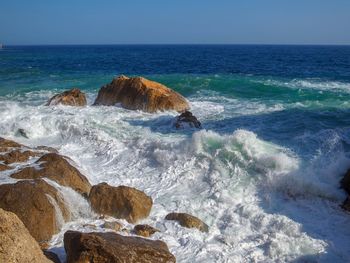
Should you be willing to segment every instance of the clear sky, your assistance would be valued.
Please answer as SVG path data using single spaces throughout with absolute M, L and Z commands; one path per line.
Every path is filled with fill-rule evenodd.
M 161 44 L 187 44 L 191 43 L 208 44 L 350 44 L 350 0 L 171 0 L 56 0 L 0 0 L 0 42 L 4 44 L 148 44 L 156 43 Z

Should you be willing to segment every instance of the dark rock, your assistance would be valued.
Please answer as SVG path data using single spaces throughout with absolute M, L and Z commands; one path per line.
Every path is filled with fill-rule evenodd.
M 159 232 L 159 230 L 149 225 L 144 224 L 142 225 L 136 225 L 134 228 L 134 233 L 137 235 L 145 237 L 148 237 L 152 235 L 157 232 Z
M 48 250 L 43 250 L 44 255 L 51 261 L 55 263 L 61 263 L 60 259 L 59 258 L 56 253 L 53 252 Z
M 348 196 L 344 202 L 343 201 L 342 207 L 343 209 L 350 212 L 350 197 Z
M 174 125 L 177 129 L 182 129 L 188 126 L 191 128 L 196 128 L 200 129 L 201 128 L 201 124 L 195 116 L 189 111 L 185 111 L 180 115 L 176 117 Z
M 350 168 L 346 173 L 344 177 L 343 178 L 340 183 L 341 183 L 341 187 L 349 194 L 350 194 Z
M 29 139 L 29 138 L 25 130 L 21 128 L 17 130 L 16 135 L 17 136 L 19 136 Z

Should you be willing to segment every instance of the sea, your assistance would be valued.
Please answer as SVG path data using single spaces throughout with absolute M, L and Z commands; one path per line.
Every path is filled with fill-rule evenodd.
M 61 154 L 69 156 L 93 185 L 104 181 L 113 186 L 127 185 L 141 190 L 152 197 L 154 203 L 150 216 L 140 222 L 152 225 L 161 231 L 150 238 L 164 240 L 179 262 L 350 262 L 350 215 L 340 207 L 347 196 L 338 183 L 350 167 L 350 46 L 228 45 L 101 45 L 75 46 L 5 46 L 0 51 L 0 136 L 31 146 L 44 145 L 57 148 Z M 92 106 L 100 88 L 121 74 L 129 76 L 141 76 L 161 83 L 180 93 L 188 99 L 192 113 L 202 122 L 202 129 L 176 129 L 173 125 L 177 112 L 159 112 L 154 114 L 124 109 L 118 106 Z M 87 202 L 72 190 L 61 187 L 66 200 L 73 212 L 72 222 L 62 222 L 62 231 L 53 237 L 50 243 L 51 249 L 64 259 L 63 234 L 69 229 L 84 231 L 103 231 L 102 222 L 91 210 Z M 87 95 L 88 107 L 44 106 L 52 95 L 74 87 L 80 88 Z M 181 227 L 177 222 L 163 219 L 169 212 L 184 212 L 199 217 L 210 227 L 208 233 Z M 14 181 L 3 172 L 0 183 Z M 19 128 L 24 130 L 28 138 L 22 137 Z

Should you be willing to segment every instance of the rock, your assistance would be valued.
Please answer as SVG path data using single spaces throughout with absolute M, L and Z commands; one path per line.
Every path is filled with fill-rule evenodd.
M 12 148 L 18 148 L 22 147 L 22 145 L 15 142 L 14 141 L 5 139 L 0 137 L 0 152 L 5 152 L 11 149 Z
M 349 169 L 343 178 L 340 183 L 341 183 L 341 187 L 349 194 L 350 194 L 350 169 Z
M 56 95 L 51 98 L 47 103 L 46 106 L 54 106 L 59 104 L 73 106 L 86 106 L 87 103 L 85 94 L 78 89 L 78 88 L 74 88 L 72 89 Z
M 167 220 L 173 220 L 178 221 L 180 225 L 189 228 L 196 228 L 203 232 L 208 232 L 209 229 L 207 225 L 202 221 L 198 218 L 188 214 L 184 213 L 170 213 L 164 218 Z
M 185 98 L 178 93 L 157 82 L 151 81 L 141 77 L 137 77 L 129 78 L 125 76 L 120 76 L 114 79 L 111 83 L 106 85 L 101 88 L 93 105 L 104 105 L 111 106 L 120 103 L 122 107 L 133 110 L 141 110 L 152 113 L 158 111 L 174 110 L 180 112 L 187 110 L 190 108 L 188 103 Z
M 137 235 L 145 237 L 148 237 L 152 235 L 157 232 L 159 232 L 159 230 L 151 226 L 147 225 L 136 225 L 134 228 L 134 233 Z
M 343 203 L 341 207 L 345 210 L 350 212 L 350 197 L 349 195 Z
M 31 235 L 22 222 L 14 213 L 6 211 L 0 208 L 0 262 L 14 262 L 23 263 L 27 262 L 44 263 L 48 263 L 50 262 L 44 255 L 35 239 Z
M 38 146 L 34 148 L 36 150 L 49 152 L 53 153 L 57 153 L 58 155 L 58 150 L 52 147 L 44 146 Z
M 122 230 L 123 226 L 121 223 L 115 221 L 111 222 L 110 221 L 106 221 L 102 226 L 102 227 L 107 229 L 111 229 L 115 231 L 119 231 Z
M 34 180 L 28 180 L 20 181 L 14 184 L 6 184 L 0 185 L 0 207 L 16 214 L 22 221 L 33 237 L 39 242 L 45 241 L 51 239 L 52 235 L 60 231 L 61 225 L 64 221 L 69 219 L 70 215 L 68 210 L 65 205 L 64 201 L 55 188 L 41 179 Z
M 201 128 L 201 124 L 195 116 L 189 111 L 185 111 L 180 115 L 176 117 L 174 125 L 177 129 L 182 129 L 188 126 L 191 128 Z
M 40 165 L 41 170 L 34 167 L 26 167 L 18 172 L 11 175 L 12 178 L 21 179 L 27 179 L 48 178 L 56 182 L 61 185 L 65 186 L 70 187 L 81 194 L 88 196 L 91 186 L 89 182 L 86 177 L 79 172 L 79 170 L 74 167 L 67 161 L 65 157 L 55 153 L 49 153 L 44 155 L 38 160 L 34 163 Z
M 108 262 L 148 263 L 170 263 L 177 262 L 175 258 L 169 251 L 167 246 L 164 242 L 145 239 L 137 237 L 131 237 L 123 236 L 113 232 L 101 233 L 82 233 L 74 231 L 67 231 L 64 235 L 64 245 L 67 255 L 67 263 L 78 263 L 95 262 L 97 263 Z
M 11 167 L 7 165 L 1 164 L 0 162 L 0 172 L 3 171 L 11 169 Z
M 18 136 L 19 136 L 29 139 L 29 138 L 25 130 L 21 128 L 19 129 L 18 129 L 15 135 Z
M 54 252 L 47 250 L 43 250 L 43 252 L 47 259 L 48 259 L 52 262 L 57 263 L 61 263 L 61 262 L 58 256 Z
M 20 162 L 24 162 L 28 161 L 30 157 L 38 156 L 40 154 L 32 151 L 26 150 L 15 149 L 7 153 L 0 155 L 0 161 L 2 161 L 6 164 L 16 163 Z
M 104 214 L 112 216 L 116 218 L 126 219 L 129 223 L 134 223 L 141 219 L 146 218 L 149 214 L 151 210 L 153 202 L 151 198 L 141 191 L 137 190 L 137 189 L 125 186 L 121 186 L 115 187 L 111 186 L 106 183 L 101 183 L 92 187 L 90 193 L 89 198 L 92 208 L 98 213 Z

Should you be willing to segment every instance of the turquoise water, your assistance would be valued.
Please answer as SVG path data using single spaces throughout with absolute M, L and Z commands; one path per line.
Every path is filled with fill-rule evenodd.
M 141 189 L 154 198 L 154 206 L 150 218 L 145 221 L 163 230 L 154 237 L 165 240 L 180 262 L 350 262 L 349 231 L 350 216 L 338 207 L 347 196 L 339 187 L 339 180 L 350 165 L 349 155 L 350 131 L 350 47 L 284 46 L 66 46 L 52 47 L 10 47 L 0 50 L 0 135 L 30 145 L 44 144 L 58 148 L 61 153 L 70 156 L 84 172 L 92 183 L 105 181 L 113 185 L 125 184 Z M 114 107 L 91 107 L 100 87 L 119 74 L 140 75 L 160 82 L 183 94 L 189 101 L 193 112 L 203 124 L 203 130 L 175 130 L 171 125 L 176 112 L 151 114 Z M 51 108 L 43 106 L 51 95 L 76 86 L 86 92 L 89 106 L 84 108 L 58 107 Z M 211 230 L 207 235 L 179 227 L 164 220 L 166 213 L 174 210 L 188 212 L 198 216 L 208 223 Z M 64 230 L 71 228 L 84 229 L 81 222 L 99 224 L 92 215 L 84 213 L 66 224 Z M 62 252 L 62 232 L 51 240 L 53 248 Z M 16 136 L 19 128 L 26 130 L 29 139 Z

